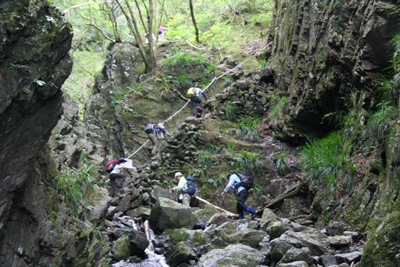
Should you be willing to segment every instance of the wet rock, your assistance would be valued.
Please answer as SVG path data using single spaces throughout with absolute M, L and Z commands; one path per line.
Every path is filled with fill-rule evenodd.
M 170 267 L 174 267 L 189 260 L 189 258 L 193 256 L 191 255 L 190 250 L 185 243 L 181 242 L 179 242 L 179 243 L 173 246 L 165 255 L 166 260 Z
M 199 267 L 215 267 L 223 265 L 228 266 L 228 265 L 239 266 L 255 266 L 263 264 L 264 257 L 261 252 L 255 249 L 245 245 L 239 244 L 235 245 L 230 245 L 223 249 L 215 249 L 201 256 L 201 257 L 197 263 Z
M 183 227 L 192 229 L 196 224 L 198 220 L 195 215 L 193 215 L 191 208 L 176 202 L 169 199 L 164 198 L 160 197 L 158 202 L 156 204 L 151 210 L 149 221 L 152 227 L 153 231 L 154 229 L 162 231 L 166 229 L 175 229 Z

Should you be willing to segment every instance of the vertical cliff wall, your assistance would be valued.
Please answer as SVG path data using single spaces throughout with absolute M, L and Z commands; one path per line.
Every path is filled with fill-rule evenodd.
M 300 143 L 306 141 L 304 135 L 314 131 L 331 130 L 337 122 L 340 111 L 346 110 L 346 105 L 350 92 L 370 92 L 377 74 L 389 66 L 393 49 L 387 44 L 400 29 L 398 17 L 390 6 L 398 1 L 376 1 L 370 0 L 356 1 L 352 0 L 320 1 L 301 0 L 293 1 L 276 1 L 275 7 L 271 38 L 274 42 L 271 64 L 275 70 L 275 79 L 280 95 L 289 97 L 289 108 L 278 129 L 282 134 L 282 138 L 295 143 Z M 372 99 L 367 99 L 365 106 L 372 104 Z M 284 121 L 290 123 L 285 126 Z
M 55 176 L 56 172 L 49 160 L 46 150 L 43 150 L 53 128 L 62 114 L 62 95 L 61 86 L 71 71 L 72 63 L 67 53 L 71 46 L 72 34 L 71 26 L 63 19 L 59 11 L 54 8 L 48 1 L 40 0 L 0 1 L 0 4 L 0 156 L 0 266 L 19 266 L 36 265 L 43 253 L 43 249 L 57 237 L 51 234 L 48 224 L 46 205 L 49 200 L 46 188 Z

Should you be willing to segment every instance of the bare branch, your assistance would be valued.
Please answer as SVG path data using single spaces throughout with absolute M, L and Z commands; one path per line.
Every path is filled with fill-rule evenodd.
M 101 34 L 108 40 L 114 43 L 117 42 L 111 38 L 112 37 L 107 36 L 105 32 L 100 28 L 96 25 L 94 24 L 87 24 L 85 25 L 91 26 L 95 28 L 100 31 Z
M 69 8 L 64 10 L 63 13 L 67 14 L 71 9 L 73 9 L 83 6 L 88 5 L 92 5 L 97 3 L 91 2 L 88 3 L 84 3 L 75 5 Z

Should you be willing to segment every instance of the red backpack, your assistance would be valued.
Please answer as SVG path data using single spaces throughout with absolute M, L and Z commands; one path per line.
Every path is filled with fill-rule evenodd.
M 113 160 L 107 163 L 105 171 L 109 173 L 112 171 L 117 164 L 118 162 L 118 160 L 114 159 Z

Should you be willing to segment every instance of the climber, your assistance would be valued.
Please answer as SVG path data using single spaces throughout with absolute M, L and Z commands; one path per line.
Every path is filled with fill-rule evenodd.
M 248 192 L 244 187 L 240 185 L 241 181 L 241 179 L 237 176 L 235 171 L 230 171 L 229 173 L 230 177 L 229 181 L 226 187 L 222 193 L 221 194 L 222 196 L 226 194 L 233 184 L 235 192 L 237 195 L 237 203 L 236 208 L 239 215 L 239 219 L 244 219 L 244 217 L 243 212 L 246 211 L 252 214 L 252 219 L 254 219 L 256 215 L 257 211 L 257 210 L 245 205 L 245 202 L 248 196 Z
M 132 164 L 125 164 L 129 161 L 128 160 L 122 157 L 121 157 L 110 173 L 109 177 L 110 179 L 111 188 L 109 192 L 109 196 L 114 197 L 115 190 L 115 186 L 119 187 L 123 187 L 122 186 L 127 176 L 121 173 L 121 169 L 125 168 L 126 169 L 131 169 L 137 171 L 137 169 L 136 167 L 132 167 Z M 122 178 L 119 183 L 119 184 L 116 185 L 116 179 L 118 178 Z
M 197 85 L 194 86 L 196 87 L 192 87 L 188 90 L 187 95 L 190 99 L 192 104 L 193 110 L 193 116 L 196 117 L 198 116 L 197 109 L 197 103 L 202 111 L 202 102 L 200 96 L 201 93 L 207 102 L 207 98 L 202 89 Z
M 183 175 L 179 172 L 176 172 L 174 178 L 179 182 L 177 187 L 172 188 L 168 191 L 172 194 L 175 191 L 183 191 L 187 189 L 188 188 L 188 184 L 187 181 Z M 183 197 L 182 202 L 182 204 L 190 207 L 191 197 L 192 196 L 188 193 L 181 193 Z
M 148 135 L 148 137 L 151 141 L 153 145 L 153 148 L 151 152 L 151 156 L 155 156 L 157 153 L 157 144 L 158 146 L 157 137 L 164 140 L 164 136 L 163 133 L 167 134 L 166 135 L 165 139 L 168 140 L 171 136 L 166 129 L 165 130 L 162 123 L 158 124 L 148 124 L 145 129 L 145 131 Z

